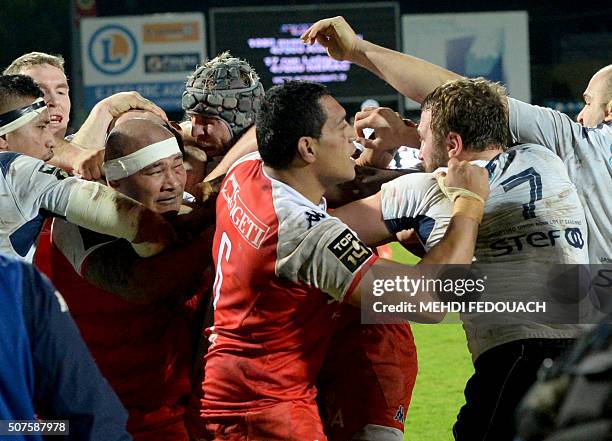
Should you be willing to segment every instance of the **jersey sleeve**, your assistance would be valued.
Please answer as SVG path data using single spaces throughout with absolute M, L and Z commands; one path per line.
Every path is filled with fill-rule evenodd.
M 383 185 L 380 192 L 382 216 L 387 228 L 393 233 L 408 229 L 414 229 L 422 243 L 427 249 L 441 239 L 448 223 L 452 209 L 452 204 L 440 190 L 434 177 L 429 173 L 415 173 L 400 177 Z
M 574 157 L 578 153 L 581 157 L 593 155 L 592 148 L 601 149 L 601 153 L 608 153 L 610 140 L 605 141 L 604 136 L 598 128 L 586 128 L 574 121 L 568 116 L 560 112 L 550 109 L 528 104 L 512 98 L 508 98 L 509 114 L 509 122 L 512 139 L 514 143 L 530 143 L 542 145 L 551 150 L 563 159 Z M 581 152 L 576 150 L 587 150 Z
M 286 229 L 291 230 L 295 234 L 288 234 L 287 240 L 279 242 L 278 256 L 276 266 L 277 275 L 296 282 L 298 281 L 321 290 L 337 301 L 347 300 L 365 273 L 375 261 L 377 257 L 347 226 L 338 219 L 321 212 L 319 216 L 326 216 L 311 226 L 307 228 L 300 224 L 303 217 L 315 214 L 312 212 L 303 212 L 286 221 L 286 225 L 280 225 L 280 231 Z
M 58 216 L 65 216 L 71 192 L 74 185 L 78 185 L 78 178 L 69 177 L 67 173 L 60 169 L 46 164 L 42 161 L 23 155 L 21 155 L 12 162 L 9 172 L 11 185 L 17 205 L 25 217 L 33 210 L 44 209 Z
M 49 281 L 31 266 L 24 264 L 23 293 L 23 311 L 31 346 L 35 375 L 35 403 L 42 419 L 68 419 L 70 426 L 68 439 L 111 440 L 116 441 L 131 440 L 130 435 L 126 431 L 127 413 L 114 392 L 97 367 L 68 311 L 66 303 Z
M 79 226 L 60 219 L 55 219 L 53 224 L 52 237 L 54 243 L 70 263 L 78 274 L 82 276 L 84 274 L 88 258 L 98 249 L 109 243 L 119 240 L 113 237 L 97 233 Z

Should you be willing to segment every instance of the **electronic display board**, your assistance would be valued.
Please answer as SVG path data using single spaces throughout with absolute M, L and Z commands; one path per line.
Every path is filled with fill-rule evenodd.
M 310 25 L 320 19 L 342 15 L 362 38 L 389 48 L 398 49 L 400 39 L 399 30 L 399 9 L 396 2 L 370 4 L 353 4 L 227 8 L 210 8 L 210 29 L 211 57 L 228 49 L 233 55 L 247 60 L 257 71 L 265 88 L 291 80 L 304 80 L 324 83 L 338 100 L 345 103 L 358 103 L 369 98 L 387 102 L 399 100 L 397 92 L 383 81 L 364 69 L 348 62 L 334 60 L 327 56 L 324 48 L 318 44 L 307 46 L 298 38 Z

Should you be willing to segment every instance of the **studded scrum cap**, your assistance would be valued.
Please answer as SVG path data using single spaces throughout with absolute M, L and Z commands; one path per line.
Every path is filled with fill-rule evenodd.
M 229 52 L 225 52 L 196 69 L 193 74 L 188 77 L 185 90 L 182 96 L 182 107 L 190 115 L 197 115 L 218 117 L 228 124 L 234 137 L 238 137 L 254 123 L 256 113 L 264 96 L 264 90 L 255 71 L 247 62 L 231 56 Z

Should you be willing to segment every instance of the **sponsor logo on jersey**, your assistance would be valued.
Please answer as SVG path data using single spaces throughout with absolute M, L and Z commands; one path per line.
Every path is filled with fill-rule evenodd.
M 393 419 L 401 423 L 404 423 L 405 417 L 405 410 L 403 405 L 400 405 L 397 410 Z
M 507 237 L 495 241 L 490 244 L 490 248 L 501 252 L 494 256 L 497 257 L 506 255 L 521 251 L 527 247 L 535 248 L 552 247 L 556 246 L 562 236 L 563 230 L 550 230 L 546 231 L 539 231 Z M 566 228 L 564 234 L 566 243 L 575 248 L 582 249 L 585 244 L 581 230 L 578 228 Z
M 43 164 L 38 170 L 39 172 L 50 175 L 55 176 L 57 180 L 62 180 L 69 177 L 69 174 L 63 170 L 62 169 L 51 166 L 52 165 Z
M 259 249 L 270 228 L 257 217 L 246 205 L 240 197 L 240 187 L 233 173 L 225 180 L 221 190 L 221 194 L 227 204 L 231 221 L 243 238 L 254 248 Z
M 345 229 L 328 247 L 332 252 L 351 273 L 353 273 L 372 255 L 372 251 L 359 240 L 349 229 Z
M 565 237 L 569 245 L 575 248 L 582 249 L 585 244 L 583 236 L 579 228 L 567 228 L 565 231 Z
M 305 213 L 307 222 L 308 222 L 308 229 L 310 229 L 313 225 L 313 224 L 318 222 L 322 219 L 326 217 L 327 216 L 323 213 L 318 212 L 314 210 L 312 210 Z

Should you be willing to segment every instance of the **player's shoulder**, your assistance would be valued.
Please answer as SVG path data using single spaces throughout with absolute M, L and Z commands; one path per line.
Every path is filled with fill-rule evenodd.
M 20 292 L 22 287 L 31 285 L 36 282 L 32 277 L 33 269 L 32 265 L 14 257 L 3 254 L 0 254 L 0 291 L 9 292 L 14 291 L 15 293 Z M 3 284 L 5 289 L 2 289 Z
M 15 271 L 23 266 L 23 262 L 13 257 L 4 254 L 0 254 L 0 268 L 2 268 L 2 273 L 10 271 Z
M 588 142 L 596 146 L 603 147 L 606 149 L 606 153 L 612 153 L 612 129 L 612 125 L 604 123 L 600 123 L 598 126 L 590 128 L 582 127 L 583 133 Z M 609 147 L 611 150 L 607 151 Z
M 407 174 L 392 180 L 382 185 L 381 189 L 389 195 L 396 193 L 405 194 L 406 192 L 425 193 L 439 190 L 434 173 L 416 172 Z M 446 168 L 441 168 L 435 171 L 446 171 Z
M 536 168 L 541 172 L 555 172 L 565 173 L 565 168 L 562 161 L 555 153 L 543 146 L 536 144 L 521 144 L 512 147 L 503 152 L 487 164 L 486 168 L 488 169 L 493 181 L 498 178 L 526 170 L 530 168 Z
M 41 160 L 19 153 L 15 152 L 0 152 L 0 170 L 4 178 L 6 178 L 12 174 L 8 172 L 12 169 L 34 169 L 40 166 L 45 163 Z
M 46 180 L 52 179 L 57 180 L 62 180 L 70 177 L 64 170 L 48 164 L 41 160 L 29 156 L 14 152 L 0 152 L 0 171 L 5 180 L 9 181 L 15 185 L 26 185 L 30 187 L 33 181 Z
M 257 152 L 252 152 L 245 155 L 240 158 L 233 163 L 229 168 L 226 175 L 228 175 L 237 168 L 241 168 L 249 166 L 256 166 L 262 163 L 260 154 L 256 151 Z
M 525 155 L 536 156 L 547 158 L 559 158 L 556 154 L 549 149 L 544 146 L 538 144 L 530 143 L 524 143 L 512 147 L 505 151 L 502 155 L 510 155 L 514 153 L 511 152 L 517 152 L 515 154 Z
M 53 226 L 53 242 L 73 266 L 80 275 L 84 261 L 94 255 L 95 251 L 109 244 L 124 240 L 92 231 L 61 219 L 55 219 Z
M 271 180 L 272 186 L 272 196 L 274 208 L 279 226 L 279 230 L 291 236 L 299 236 L 322 223 L 329 222 L 341 222 L 337 219 L 326 212 L 326 203 L 324 199 L 318 204 L 314 204 L 292 187 L 282 182 L 275 180 Z

